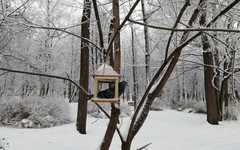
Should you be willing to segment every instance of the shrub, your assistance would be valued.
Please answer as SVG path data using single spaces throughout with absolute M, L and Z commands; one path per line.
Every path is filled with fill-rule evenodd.
M 184 101 L 186 100 L 181 100 L 179 101 L 172 101 L 171 107 L 172 109 L 181 110 L 189 109 L 189 112 L 202 113 L 206 113 L 206 103 L 201 101 L 202 102 L 200 102 L 193 100 Z
M 240 114 L 239 116 L 240 112 L 240 103 L 236 101 L 237 102 L 231 103 L 229 103 L 228 107 L 224 107 L 223 110 L 223 119 L 226 120 L 239 120 L 240 118 Z
M 152 105 L 150 109 L 150 110 L 155 111 L 163 111 L 161 110 L 166 109 L 170 108 L 171 104 L 170 105 L 169 101 L 165 100 L 166 99 L 155 98 L 155 100 L 154 100 Z
M 8 125 L 12 125 L 22 127 L 49 127 L 64 124 L 71 122 L 70 115 L 70 107 L 66 99 L 60 98 L 54 97 L 56 98 L 48 97 L 43 98 L 37 97 L 28 97 L 24 99 L 23 99 L 19 97 L 12 97 L 8 99 L 3 97 L 0 101 L 0 122 L 3 124 Z

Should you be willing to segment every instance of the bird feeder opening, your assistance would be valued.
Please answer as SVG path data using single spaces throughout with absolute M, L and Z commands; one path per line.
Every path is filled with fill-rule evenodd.
M 121 75 L 114 71 L 112 67 L 106 64 L 104 64 L 100 66 L 96 72 L 92 74 L 92 75 L 94 79 L 94 93 L 93 95 L 92 102 L 104 102 L 115 103 L 119 103 L 120 101 L 118 95 L 119 82 Z M 114 84 L 114 87 L 110 88 L 110 90 L 108 89 L 104 90 L 104 92 L 99 92 L 99 84 L 110 83 Z

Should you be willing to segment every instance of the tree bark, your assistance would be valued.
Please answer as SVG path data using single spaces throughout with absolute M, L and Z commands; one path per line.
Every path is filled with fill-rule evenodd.
M 144 26 L 144 31 L 145 47 L 145 63 L 146 67 L 145 65 L 146 79 L 146 84 L 147 86 L 150 81 L 150 55 L 149 49 L 150 45 L 149 40 L 149 30 L 147 26 Z M 148 16 L 147 15 L 145 9 L 145 0 L 141 0 L 142 7 L 143 23 L 147 25 L 148 24 L 147 19 Z
M 207 36 L 203 34 L 202 37 L 203 55 L 203 60 L 205 65 L 204 68 L 204 79 L 205 91 L 205 95 L 207 107 L 207 120 L 210 124 L 217 125 L 218 125 L 219 115 L 218 102 L 217 98 L 217 94 L 216 90 L 213 85 L 214 75 L 214 70 L 212 66 L 214 65 L 213 60 L 213 53 L 214 52 L 210 51 L 210 44 Z M 199 21 L 200 25 L 204 26 L 206 23 L 206 17 L 207 15 L 205 9 L 203 9 Z M 204 3 L 205 3 L 203 8 L 206 8 L 207 6 L 206 0 Z
M 228 82 L 229 78 L 228 80 L 229 77 L 227 77 L 228 75 L 228 73 L 226 72 L 228 68 L 228 64 L 229 65 L 226 61 L 225 59 L 223 68 L 224 70 L 225 72 L 223 74 L 223 79 L 221 83 L 221 87 L 219 99 L 219 106 L 220 120 L 224 119 L 223 118 L 223 105 L 224 101 L 226 106 L 228 103 Z
M 137 89 L 138 89 L 137 86 L 137 81 L 136 77 L 137 73 L 137 69 L 135 65 L 136 63 L 136 57 L 135 50 L 134 31 L 133 27 L 131 25 L 130 29 L 131 27 L 132 41 L 132 47 L 131 45 L 132 49 L 132 63 L 133 67 L 132 65 L 133 80 L 133 92 L 132 99 L 134 103 L 134 110 L 136 109 L 137 103 L 137 92 L 138 94 Z
M 88 91 L 89 75 L 89 50 L 88 46 L 89 44 L 88 40 L 83 40 L 85 39 L 89 39 L 90 35 L 89 29 L 90 25 L 90 23 L 88 20 L 90 19 L 91 15 L 91 1 L 89 0 L 85 0 L 84 3 L 84 7 L 82 17 L 82 22 L 86 22 L 82 24 L 81 32 L 81 36 L 85 38 L 81 40 L 81 50 L 80 75 L 80 86 L 81 86 L 87 91 Z M 86 130 L 87 114 L 87 97 L 86 93 L 81 90 L 79 93 L 78 106 L 78 111 L 77 120 L 76 127 L 77 125 L 77 130 L 82 134 L 86 134 Z
M 112 141 L 113 136 L 115 132 L 115 130 L 117 127 L 118 120 L 120 113 L 120 112 L 119 108 L 117 108 L 113 105 L 115 104 L 110 104 L 112 105 L 111 114 L 110 120 L 108 126 L 108 127 L 105 134 L 104 139 L 101 145 L 100 150 L 108 150 Z
M 117 34 L 114 39 L 114 60 L 114 70 L 118 73 L 120 74 L 121 55 L 120 50 L 120 32 L 118 31 L 120 19 L 119 16 L 119 0 L 113 0 L 113 14 L 114 18 L 113 21 L 113 25 L 114 33 L 116 33 Z M 117 106 L 116 108 L 114 103 L 112 103 L 111 106 L 111 115 L 110 119 L 103 141 L 101 145 L 100 150 L 108 150 L 111 144 L 115 131 L 117 127 L 118 119 L 120 114 L 120 110 Z M 111 47 L 111 45 L 108 46 Z M 111 44 L 110 42 L 109 44 Z
M 216 90 L 213 86 L 213 82 L 212 81 L 214 77 L 214 72 L 212 67 L 207 65 L 213 65 L 213 59 L 212 52 L 204 52 L 203 56 L 204 58 L 204 64 L 208 66 L 205 66 L 204 69 L 204 79 L 205 91 L 205 95 L 207 107 L 207 120 L 210 124 L 217 125 L 218 125 L 219 116 L 218 105 L 216 94 Z
M 113 0 L 113 7 L 114 23 L 114 33 L 116 33 L 116 35 L 114 39 L 114 70 L 119 73 L 120 73 L 121 61 L 120 62 L 121 57 L 120 44 L 120 33 L 118 29 L 119 27 L 120 22 L 119 13 L 119 0 Z

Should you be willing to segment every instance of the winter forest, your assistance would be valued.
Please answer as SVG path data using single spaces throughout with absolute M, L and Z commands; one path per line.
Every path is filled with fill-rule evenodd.
M 154 147 L 154 140 L 147 143 L 143 143 L 136 146 L 138 134 L 145 130 L 148 122 L 148 116 L 153 122 L 160 118 L 168 119 L 173 112 L 177 113 L 181 112 L 183 116 L 191 113 L 203 115 L 206 127 L 211 128 L 220 126 L 224 123 L 234 121 L 239 128 L 240 110 L 240 81 L 239 77 L 240 65 L 240 0 L 234 0 L 92 0 L 0 0 L 0 149 L 15 149 L 10 147 L 14 141 L 6 137 L 4 130 L 8 133 L 16 128 L 30 133 L 26 128 L 34 128 L 33 133 L 39 134 L 37 129 L 49 129 L 63 126 L 66 130 L 66 125 L 70 124 L 76 141 L 91 134 L 90 126 L 94 126 L 96 119 L 105 120 L 101 133 L 95 135 L 100 138 L 94 148 L 99 150 L 118 149 L 125 150 L 136 149 L 140 150 L 147 149 L 158 149 L 159 145 Z M 96 92 L 95 87 L 99 90 L 109 89 L 114 86 L 107 82 L 98 87 L 92 74 L 99 71 L 99 67 L 105 64 L 112 67 L 116 73 L 121 75 L 119 85 L 115 84 L 119 91 L 113 91 L 119 95 L 120 103 L 104 103 L 92 102 L 89 97 Z M 123 132 L 120 128 L 122 120 L 128 120 L 124 126 L 128 129 Z M 85 150 L 84 146 L 80 144 L 77 149 Z M 121 81 L 126 81 L 127 85 L 122 86 Z M 90 124 L 88 120 L 95 122 Z M 156 120 L 152 120 L 153 115 Z

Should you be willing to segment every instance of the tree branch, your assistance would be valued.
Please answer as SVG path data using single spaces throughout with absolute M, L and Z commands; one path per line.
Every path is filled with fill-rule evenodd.
M 97 4 L 96 0 L 91 1 L 93 2 L 93 4 L 95 15 L 97 22 L 99 36 L 101 49 L 103 50 L 104 46 L 103 34 L 102 30 L 101 23 L 98 10 Z
M 59 79 L 66 80 L 77 86 L 78 88 L 82 90 L 88 95 L 90 95 L 85 89 L 78 84 L 72 80 L 68 78 L 54 75 L 43 74 L 41 73 L 37 73 L 22 71 L 15 70 L 4 68 L 0 68 L 0 70 L 8 72 L 10 72 L 24 74 L 36 76 L 40 76 L 54 78 Z
M 183 29 L 171 28 L 165 27 L 155 26 L 147 24 L 146 24 L 136 21 L 129 19 L 130 22 L 141 25 L 149 27 L 149 28 L 158 29 L 170 31 L 177 32 L 195 31 L 203 32 L 206 31 L 210 31 L 217 32 L 215 31 L 223 32 L 227 32 L 240 33 L 240 30 L 229 29 L 213 28 L 189 28 Z
M 179 22 L 182 17 L 182 16 L 186 9 L 190 4 L 190 0 L 186 0 L 185 4 L 184 5 L 180 11 L 180 12 L 177 18 L 173 27 L 174 30 L 177 26 Z M 165 61 L 167 59 L 169 47 L 172 39 L 172 37 L 174 33 L 173 29 L 168 40 L 165 54 Z
M 100 51 L 103 50 L 97 46 L 99 45 L 97 45 L 88 39 L 82 37 L 78 35 L 71 32 L 67 31 L 67 29 L 72 28 L 85 23 L 86 22 L 81 22 L 83 23 L 75 25 L 68 27 L 63 28 L 53 27 L 48 27 L 39 25 L 31 22 L 24 17 L 22 15 L 23 19 L 29 24 L 22 24 L 25 26 L 31 28 L 40 29 L 44 29 L 51 30 L 60 31 L 76 37 L 84 40 L 89 42 L 89 43 L 95 47 Z
M 146 148 L 147 147 L 153 143 L 149 143 L 145 145 L 140 148 L 136 149 L 138 150 L 141 150 Z
M 50 27 L 40 26 L 29 25 L 26 27 L 41 29 L 46 29 L 60 31 L 68 34 L 79 38 L 89 42 L 91 44 L 99 50 L 101 51 L 101 48 L 100 48 L 94 43 L 88 39 L 82 37 L 71 32 L 67 31 L 63 28 Z

